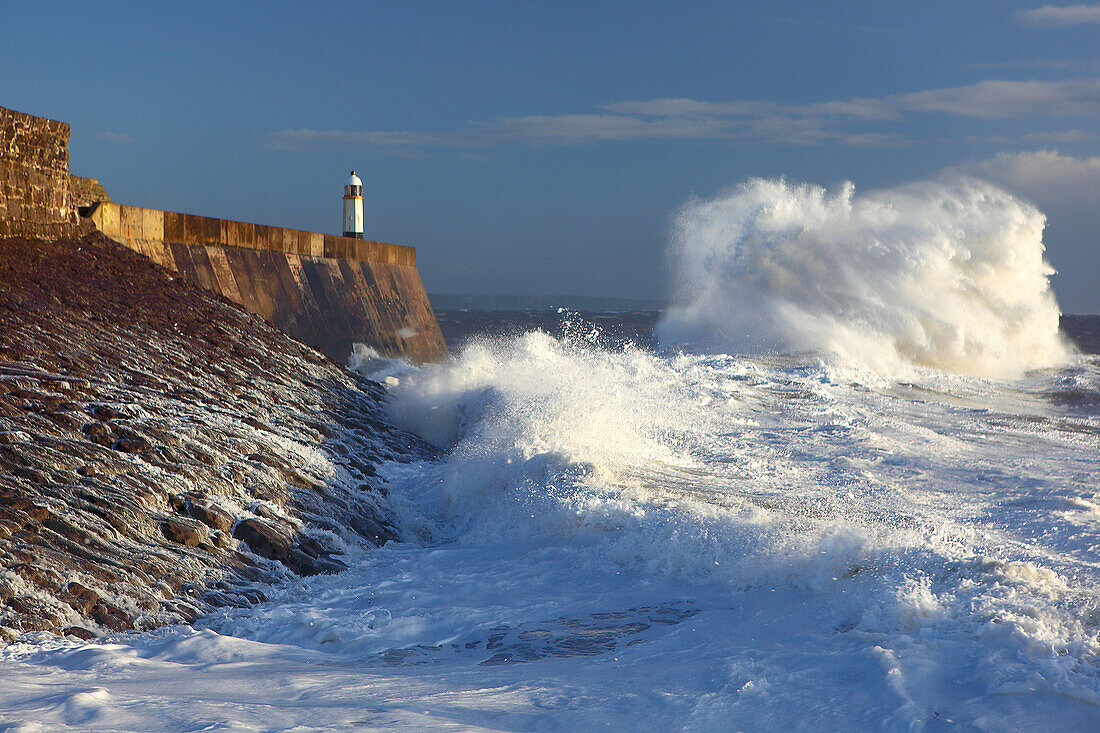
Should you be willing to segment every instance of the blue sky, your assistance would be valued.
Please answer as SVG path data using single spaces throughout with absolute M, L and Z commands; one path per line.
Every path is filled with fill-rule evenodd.
M 1036 202 L 1048 215 L 1047 256 L 1060 272 L 1053 283 L 1065 312 L 1100 311 L 1100 4 L 1047 5 L 1022 2 L 626 2 L 102 3 L 0 2 L 0 105 L 70 122 L 73 172 L 99 178 L 118 202 L 329 232 L 340 230 L 341 185 L 354 167 L 365 182 L 367 237 L 417 246 L 421 273 L 431 293 L 578 294 L 661 299 L 668 285 L 665 252 L 671 216 L 689 196 L 709 196 L 749 176 L 780 176 L 827 185 L 850 179 L 862 191 L 937 175 L 946 168 L 982 175 Z

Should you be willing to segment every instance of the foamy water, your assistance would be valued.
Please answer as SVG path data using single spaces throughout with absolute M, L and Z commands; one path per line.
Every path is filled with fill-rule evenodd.
M 404 541 L 353 555 L 351 571 L 290 582 L 260 607 L 218 612 L 195 625 L 89 644 L 53 642 L 7 648 L 0 720 L 92 729 L 252 730 L 367 728 L 433 730 L 923 730 L 1092 730 L 1100 726 L 1100 498 L 1100 358 L 1073 355 L 1057 333 L 1057 308 L 1046 286 L 1038 211 L 980 183 L 926 184 L 861 200 L 854 193 L 761 181 L 685 209 L 676 256 L 689 297 L 661 323 L 662 350 L 607 344 L 576 316 L 562 338 L 540 332 L 470 343 L 446 364 L 417 368 L 360 354 L 356 367 L 388 383 L 392 419 L 442 448 L 439 460 L 384 469 Z M 951 310 L 946 281 L 964 289 L 970 315 Z M 746 288 L 764 300 L 746 312 Z M 745 327 L 760 343 L 737 341 Z
M 832 192 L 815 185 L 794 185 L 781 180 L 751 180 L 712 200 L 685 204 L 677 220 L 672 258 L 677 268 L 680 305 L 667 314 L 658 332 L 663 343 L 740 353 L 768 350 L 786 353 L 809 350 L 838 355 L 886 374 L 905 375 L 913 363 L 982 376 L 1019 376 L 1028 369 L 1065 364 L 1069 353 L 1057 333 L 1059 311 L 1047 280 L 1054 270 L 1043 260 L 1042 234 L 1046 219 L 1038 209 L 985 182 L 972 179 L 924 182 L 858 196 L 850 182 Z

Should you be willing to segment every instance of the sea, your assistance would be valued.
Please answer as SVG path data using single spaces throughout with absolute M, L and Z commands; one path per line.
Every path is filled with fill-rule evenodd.
M 390 419 L 438 447 L 429 459 L 382 466 L 401 539 L 379 548 L 350 548 L 348 571 L 287 581 L 258 607 L 219 610 L 190 625 L 87 642 L 45 641 L 7 647 L 0 696 L 14 730 L 82 730 L 895 731 L 1088 731 L 1100 728 L 1100 316 L 1062 316 L 1043 254 L 1041 211 L 979 180 L 918 182 L 868 194 L 772 180 L 747 181 L 710 200 L 688 201 L 675 219 L 669 247 L 671 305 L 662 311 L 450 310 L 437 313 L 453 355 L 444 363 L 417 366 L 358 349 L 350 366 L 387 385 Z

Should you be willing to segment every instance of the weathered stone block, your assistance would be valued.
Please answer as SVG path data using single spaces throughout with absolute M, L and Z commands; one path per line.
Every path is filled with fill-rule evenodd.
M 202 217 L 202 244 L 219 244 L 222 242 L 221 235 L 221 229 L 220 220 L 207 217 Z
M 296 252 L 297 248 L 297 231 L 283 228 L 277 228 L 276 246 L 272 251 L 284 253 L 291 252 Z
M 56 236 L 74 230 L 78 224 L 76 212 L 71 206 L 71 182 L 68 170 L 68 146 L 69 126 L 64 123 L 28 115 L 0 107 L 0 176 L 5 184 L 3 190 L 4 205 L 0 217 L 0 235 L 41 237 Z
M 163 215 L 163 227 L 165 240 L 169 242 L 183 243 L 187 241 L 185 234 L 185 215 L 180 213 L 166 211 Z M 104 233 L 109 235 L 109 232 L 104 231 Z
M 121 227 L 119 206 L 111 203 L 106 203 L 99 206 L 93 219 L 101 232 L 111 237 L 119 237 Z
M 145 238 L 153 240 L 163 240 L 164 236 L 163 227 L 163 222 L 164 212 L 151 209 L 142 209 L 142 230 Z
M 251 248 L 255 246 L 255 225 L 250 223 L 241 222 L 237 222 L 239 244 L 238 246 Z
M 138 207 L 128 206 L 119 206 L 120 218 L 120 236 L 127 238 L 143 238 L 142 217 L 142 209 Z
M 264 225 L 256 224 L 254 227 L 254 249 L 267 250 L 271 249 L 269 231 L 272 228 Z
M 203 217 L 187 214 L 183 214 L 183 237 L 180 242 L 201 244 L 205 243 L 203 237 Z

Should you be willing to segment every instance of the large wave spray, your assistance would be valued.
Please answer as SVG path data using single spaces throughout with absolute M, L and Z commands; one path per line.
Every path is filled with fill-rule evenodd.
M 682 208 L 675 227 L 672 254 L 678 276 L 678 304 L 664 316 L 656 334 L 663 345 L 685 344 L 706 350 L 761 351 L 822 351 L 891 374 L 904 373 L 917 364 L 977 375 L 1014 377 L 1027 370 L 1063 364 L 1071 353 L 1058 333 L 1059 310 L 1048 283 L 1054 270 L 1043 260 L 1042 233 L 1046 219 L 1038 209 L 985 182 L 962 178 L 949 181 L 923 182 L 859 196 L 850 182 L 831 192 L 819 186 L 758 179 L 747 181 L 712 200 L 690 202 Z

